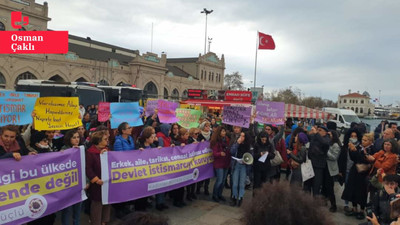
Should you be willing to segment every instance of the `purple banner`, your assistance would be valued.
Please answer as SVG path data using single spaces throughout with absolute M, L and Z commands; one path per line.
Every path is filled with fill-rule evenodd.
M 251 105 L 250 107 L 238 106 L 224 106 L 223 111 L 223 119 L 222 123 L 240 127 L 249 128 L 250 124 L 251 112 Z
M 166 101 L 167 100 L 158 100 L 158 116 L 161 123 L 175 123 L 179 121 L 180 120 L 176 117 L 176 113 L 175 111 L 178 106 L 178 103 Z
M 0 170 L 0 224 L 22 224 L 56 212 L 62 209 L 86 199 L 84 188 L 86 184 L 85 165 L 85 150 L 76 148 L 53 153 L 48 153 L 36 155 L 23 156 L 20 162 L 13 159 L 2 159 Z
M 209 142 L 202 142 L 200 143 L 187 145 L 183 147 L 168 147 L 160 149 L 146 149 L 142 151 L 138 150 L 119 152 L 109 152 L 101 154 L 102 176 L 104 183 L 102 186 L 102 198 L 103 204 L 110 204 L 132 200 L 165 192 L 189 185 L 214 176 L 213 167 L 213 158 L 211 149 L 209 147 Z M 135 190 L 133 191 L 120 191 L 122 190 Z
M 277 102 L 261 101 L 257 101 L 256 104 L 256 116 L 255 121 L 260 123 L 269 124 L 273 124 L 280 125 L 284 124 L 285 120 L 285 103 L 283 102 Z

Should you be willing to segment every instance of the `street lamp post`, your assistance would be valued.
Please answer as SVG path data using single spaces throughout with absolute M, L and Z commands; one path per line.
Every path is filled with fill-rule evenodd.
M 202 12 L 201 10 L 201 13 L 205 13 L 206 17 L 205 28 L 205 36 L 204 51 L 204 55 L 206 54 L 206 50 L 207 38 L 207 18 L 208 14 L 209 14 L 213 12 L 213 10 L 207 10 L 205 7 Z

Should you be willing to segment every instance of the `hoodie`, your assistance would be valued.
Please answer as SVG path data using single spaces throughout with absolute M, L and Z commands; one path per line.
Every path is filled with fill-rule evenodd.
M 171 128 L 171 125 L 169 124 L 161 124 L 160 127 L 160 132 L 159 132 L 155 135 L 158 137 L 159 145 L 159 146 L 164 147 L 170 147 L 171 143 L 171 138 L 168 134 Z

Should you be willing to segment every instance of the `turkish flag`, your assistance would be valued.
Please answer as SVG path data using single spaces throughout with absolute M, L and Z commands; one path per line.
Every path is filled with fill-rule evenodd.
M 273 39 L 272 36 L 259 32 L 258 33 L 259 42 L 258 45 L 258 49 L 269 49 L 274 50 L 275 48 L 275 44 Z

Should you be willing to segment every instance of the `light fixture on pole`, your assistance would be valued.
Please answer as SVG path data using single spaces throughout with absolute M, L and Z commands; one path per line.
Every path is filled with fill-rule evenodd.
M 205 28 L 205 36 L 204 51 L 204 55 L 206 54 L 206 50 L 207 38 L 207 18 L 208 14 L 209 14 L 213 12 L 213 10 L 207 10 L 205 7 L 202 12 L 201 10 L 201 13 L 205 13 L 206 17 Z
M 212 42 L 212 38 L 208 37 L 208 52 L 210 52 L 210 46 Z

